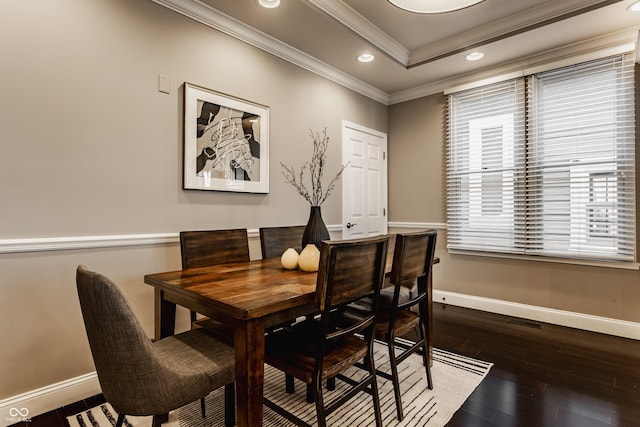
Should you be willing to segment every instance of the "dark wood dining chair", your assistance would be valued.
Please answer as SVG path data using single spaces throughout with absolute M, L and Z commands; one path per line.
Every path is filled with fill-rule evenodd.
M 394 293 L 380 298 L 376 317 L 375 336 L 377 340 L 387 343 L 391 373 L 378 370 L 377 375 L 393 382 L 397 413 L 397 417 L 400 421 L 404 419 L 398 374 L 398 365 L 418 350 L 422 354 L 427 378 L 428 388 L 432 389 L 433 385 L 428 356 L 429 347 L 427 326 L 429 315 L 427 282 L 433 265 L 437 236 L 436 230 L 405 234 L 396 234 L 390 282 Z M 363 299 L 352 305 L 343 313 L 353 316 L 351 309 L 362 310 L 367 314 L 371 308 L 369 300 Z M 406 338 L 411 335 L 412 341 Z
M 247 229 L 225 229 L 221 230 L 180 231 L 180 242 L 182 269 L 202 267 L 225 263 L 245 261 L 250 261 Z M 199 321 L 199 325 L 216 331 L 222 328 L 226 330 L 230 328 L 224 328 L 217 322 L 208 319 Z M 197 313 L 191 310 L 191 323 L 196 322 Z
M 247 229 L 223 229 L 221 230 L 207 230 L 185 231 L 180 232 L 180 241 L 182 268 L 184 269 L 201 267 L 232 262 L 250 261 Z M 234 334 L 233 327 L 213 319 L 205 317 L 198 319 L 196 311 L 190 311 L 190 318 L 192 327 L 205 329 L 230 346 L 234 346 Z M 204 412 L 204 403 L 202 399 L 201 404 Z
M 285 226 L 263 227 L 259 229 L 262 259 L 266 259 L 280 257 L 288 248 L 292 248 L 301 254 L 302 246 L 302 237 L 306 226 L 301 225 L 299 226 Z M 292 376 L 286 375 L 286 389 L 288 393 L 294 393 L 295 389 L 294 380 Z M 277 329 L 277 327 L 271 329 Z
M 83 266 L 78 266 L 76 274 L 77 290 L 90 348 L 103 395 L 118 413 L 117 427 L 122 426 L 126 415 L 137 416 L 153 416 L 153 427 L 160 427 L 162 420 L 168 412 L 205 397 L 212 391 L 225 385 L 225 426 L 235 425 L 235 354 L 234 349 L 214 337 L 204 329 L 192 330 L 153 342 L 145 333 L 126 300 L 115 284 L 105 276 L 88 270 Z
M 318 426 L 326 427 L 326 417 L 360 392 L 371 393 L 377 427 L 382 425 L 373 353 L 373 343 L 375 320 L 375 310 L 367 316 L 361 316 L 350 319 L 335 316 L 336 310 L 366 295 L 371 295 L 373 309 L 377 308 L 378 296 L 384 278 L 388 239 L 387 235 L 365 239 L 322 242 L 320 263 L 318 273 L 315 303 L 319 315 L 296 324 L 268 334 L 265 341 L 265 362 L 274 367 L 312 386 L 316 408 Z M 321 383 L 331 377 L 344 381 L 351 386 L 325 406 Z M 265 397 L 265 405 L 300 426 L 308 426 L 305 422 Z M 345 376 L 344 372 L 352 366 L 363 368 L 364 374 L 357 380 Z
M 302 236 L 304 232 L 305 225 L 299 226 L 262 227 L 259 229 L 260 237 L 262 258 L 265 259 L 279 257 L 289 248 L 294 248 L 299 254 L 302 249 Z

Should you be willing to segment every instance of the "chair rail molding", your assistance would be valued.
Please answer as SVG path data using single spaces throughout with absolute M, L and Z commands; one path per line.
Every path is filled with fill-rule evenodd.
M 77 236 L 57 237 L 35 238 L 0 239 L 0 254 L 5 253 L 36 252 L 64 250 L 89 249 L 115 247 L 139 246 L 174 243 L 179 243 L 179 233 L 163 233 L 161 234 L 108 235 L 104 236 Z
M 34 252 L 40 252 L 66 250 L 95 249 L 117 247 L 128 247 L 173 244 L 179 244 L 179 232 L 173 233 L 140 234 L 122 235 L 86 236 L 76 236 L 29 238 L 0 239 L 0 254 Z M 248 229 L 248 235 L 249 239 L 254 239 L 259 238 L 259 229 Z M 332 233 L 341 233 L 342 229 L 342 225 L 328 225 L 327 228 Z
M 417 222 L 389 222 L 388 225 L 389 228 L 400 228 L 419 229 L 421 230 L 426 229 L 447 230 L 447 223 L 439 223 Z

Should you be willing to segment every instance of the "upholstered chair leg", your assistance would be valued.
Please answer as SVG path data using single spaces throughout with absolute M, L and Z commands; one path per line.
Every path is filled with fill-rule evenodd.
M 163 413 L 163 415 L 154 415 L 153 418 L 152 423 L 152 427 L 161 427 L 164 420 Z
M 234 383 L 225 385 L 225 427 L 231 427 L 236 424 L 235 397 L 235 387 Z
M 119 414 L 116 424 L 116 427 L 122 427 L 125 417 L 125 415 L 123 414 Z
M 206 418 L 206 412 L 205 403 L 205 399 L 203 398 L 201 399 L 200 400 L 201 412 L 202 418 Z
M 336 380 L 334 376 L 333 378 L 331 378 L 327 379 L 327 389 L 331 391 L 331 390 L 335 390 L 336 386 Z

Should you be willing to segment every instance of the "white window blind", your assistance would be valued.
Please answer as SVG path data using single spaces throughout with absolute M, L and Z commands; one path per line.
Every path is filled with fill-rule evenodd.
M 447 174 L 448 196 L 448 247 L 452 249 L 601 260 L 634 261 L 635 235 L 634 159 L 635 145 L 633 58 L 630 54 L 590 62 L 451 94 L 448 105 L 448 157 Z
M 517 252 L 523 231 L 520 226 L 524 213 L 520 187 L 524 176 L 524 146 L 521 142 L 524 138 L 525 123 L 524 118 L 524 79 L 515 79 L 450 95 L 448 126 L 449 139 L 448 162 L 448 244 L 450 248 L 474 250 L 479 249 L 500 252 Z

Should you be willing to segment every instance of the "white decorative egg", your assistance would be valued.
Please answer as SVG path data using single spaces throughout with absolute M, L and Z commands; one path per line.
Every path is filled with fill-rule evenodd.
M 299 255 L 294 248 L 289 248 L 281 255 L 281 264 L 283 268 L 288 269 L 296 269 L 298 266 Z
M 313 244 L 308 244 L 302 251 L 299 258 L 298 262 L 299 268 L 303 271 L 310 272 L 314 272 L 318 270 L 319 263 L 320 257 L 320 252 L 317 247 Z

